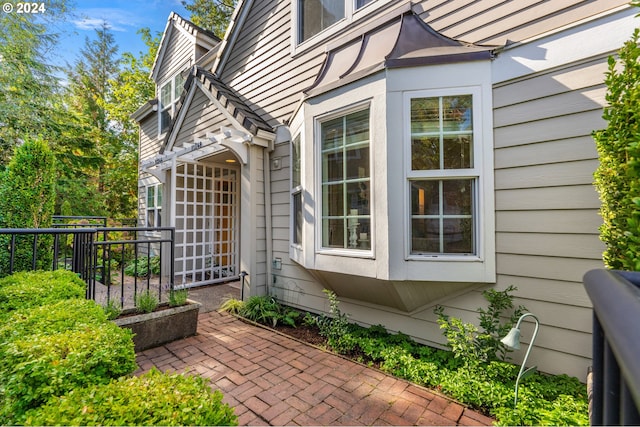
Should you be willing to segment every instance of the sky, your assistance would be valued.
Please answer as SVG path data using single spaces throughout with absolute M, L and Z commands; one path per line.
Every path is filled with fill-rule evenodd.
M 84 45 L 86 37 L 95 38 L 95 29 L 100 27 L 104 21 L 108 24 L 114 36 L 120 54 L 124 52 L 132 52 L 137 56 L 140 51 L 146 51 L 146 47 L 137 31 L 141 28 L 146 27 L 150 28 L 153 35 L 164 30 L 169 14 L 173 11 L 188 19 L 190 14 L 182 5 L 180 0 L 75 0 L 74 16 L 67 22 L 64 28 L 58 29 L 60 33 L 58 49 L 52 58 L 56 64 L 64 67 L 65 63 L 73 64 L 78 56 L 80 50 Z

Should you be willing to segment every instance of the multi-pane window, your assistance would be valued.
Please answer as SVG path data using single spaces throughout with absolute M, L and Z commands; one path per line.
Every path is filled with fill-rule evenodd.
M 330 26 L 336 23 L 345 17 L 345 0 L 298 0 L 298 41 L 302 42 L 319 33 Z
M 322 248 L 360 249 L 371 250 L 371 213 L 370 198 L 371 194 L 370 159 L 370 115 L 369 108 L 325 121 L 320 124 L 322 211 Z
M 301 152 L 300 135 L 297 135 L 293 140 L 291 146 L 291 191 L 292 213 L 292 235 L 291 239 L 293 244 L 298 245 L 302 245 L 302 230 L 303 222 L 302 199 L 301 174 Z
M 160 104 L 159 113 L 159 121 L 160 133 L 163 133 L 167 131 L 172 120 L 175 116 L 176 105 L 183 91 L 185 79 L 180 72 L 178 74 L 161 86 L 159 97 Z
M 411 206 L 410 213 L 411 243 L 409 252 L 414 255 L 427 254 L 477 254 L 476 244 L 478 175 L 474 166 L 473 95 L 464 94 L 449 96 L 419 97 L 410 99 L 410 133 L 411 137 L 409 182 Z
M 162 184 L 156 184 L 147 187 L 147 195 L 146 199 L 147 203 L 146 210 L 146 227 L 162 227 L 162 219 L 161 215 L 162 209 Z

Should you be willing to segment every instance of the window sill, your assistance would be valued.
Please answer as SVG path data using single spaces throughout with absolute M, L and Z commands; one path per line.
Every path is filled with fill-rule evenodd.
M 415 254 L 411 254 L 405 258 L 406 261 L 429 262 L 435 262 L 433 261 L 442 262 L 483 262 L 482 258 L 476 255 L 461 255 L 439 254 L 423 254 L 419 255 Z
M 316 254 L 321 255 L 350 258 L 354 258 L 375 259 L 375 257 L 372 250 L 345 249 L 331 249 L 321 248 L 323 249 L 316 250 Z

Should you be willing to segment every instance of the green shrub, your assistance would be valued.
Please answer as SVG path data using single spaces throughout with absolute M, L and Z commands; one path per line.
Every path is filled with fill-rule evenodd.
M 333 291 L 324 288 L 323 292 L 327 295 L 330 306 L 330 316 L 322 316 L 318 323 L 321 335 L 327 338 L 327 342 L 331 348 L 340 353 L 348 351 L 348 345 L 346 344 L 345 337 L 348 327 L 347 315 L 341 312 L 339 308 L 339 302 L 336 295 Z
M 102 308 L 93 301 L 81 299 L 70 299 L 47 305 L 14 311 L 9 313 L 5 321 L 0 327 L 0 358 L 3 346 L 15 339 L 28 337 L 29 335 L 50 334 L 59 333 L 99 324 L 105 323 L 107 319 Z
M 244 304 L 241 310 L 240 315 L 250 320 L 261 323 L 267 324 L 272 326 L 276 326 L 280 315 L 280 305 L 272 296 L 251 296 Z
M 594 175 L 596 187 L 599 193 L 602 204 L 600 210 L 603 222 L 600 228 L 600 237 L 607 247 L 602 257 L 607 267 L 614 269 L 640 270 L 640 179 L 640 145 L 637 138 L 640 133 L 640 80 L 638 76 L 640 72 L 640 29 L 635 29 L 631 39 L 627 41 L 619 52 L 619 59 L 609 57 L 605 83 L 607 87 L 605 98 L 607 105 L 604 109 L 603 117 L 607 122 L 607 127 L 593 133 L 599 157 L 599 165 Z
M 56 180 L 55 165 L 56 161 L 53 153 L 45 142 L 40 140 L 28 140 L 18 146 L 6 169 L 0 178 L 0 228 L 44 228 L 51 227 L 56 195 L 55 190 Z M 16 236 L 14 248 L 13 271 L 31 270 L 33 254 L 33 236 Z M 36 248 L 36 269 L 50 269 L 52 265 L 53 255 L 52 249 L 53 243 L 52 235 L 44 235 L 38 237 Z M 0 277 L 8 275 L 10 271 L 10 253 L 9 249 L 11 237 L 3 234 L 0 238 Z
M 159 303 L 159 299 L 148 290 L 138 293 L 135 297 L 135 305 L 138 311 L 144 313 L 150 313 L 154 311 L 158 307 Z
M 86 284 L 74 273 L 63 270 L 45 272 L 22 272 L 0 279 L 0 313 L 23 308 L 34 307 L 63 300 L 75 298 L 86 298 Z
M 134 348 L 131 330 L 122 329 L 109 321 L 98 325 L 89 325 L 73 330 L 50 334 L 33 334 L 15 339 L 3 345 L 2 356 L 0 360 L 0 401 L 2 405 L 0 412 L 0 424 L 20 424 L 26 410 L 40 406 L 53 396 L 59 396 L 75 388 L 104 383 L 114 378 L 129 374 L 136 369 Z
M 510 350 L 500 341 L 508 332 L 526 310 L 524 306 L 514 308 L 512 292 L 518 289 L 514 286 L 510 286 L 501 292 L 493 289 L 489 289 L 482 292 L 483 297 L 489 302 L 488 309 L 478 308 L 480 329 L 471 323 L 466 323 L 458 318 L 452 318 L 445 314 L 443 306 L 438 306 L 433 312 L 438 315 L 438 323 L 443 330 L 449 346 L 455 356 L 459 358 L 466 364 L 475 364 L 479 362 L 488 362 L 494 360 L 505 360 Z M 508 321 L 502 321 L 503 317 L 507 317 Z M 508 314 L 504 312 L 511 310 Z
M 237 425 L 237 419 L 232 408 L 222 402 L 222 394 L 218 391 L 212 391 L 206 381 L 200 377 L 161 373 L 155 369 L 139 377 L 120 378 L 109 383 L 71 391 L 67 395 L 51 399 L 47 404 L 28 413 L 25 425 L 99 425 L 110 426 L 133 425 Z

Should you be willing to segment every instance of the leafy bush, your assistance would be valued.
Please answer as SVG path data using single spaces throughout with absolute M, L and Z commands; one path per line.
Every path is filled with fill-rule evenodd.
M 206 381 L 198 377 L 164 374 L 154 369 L 141 377 L 121 378 L 104 385 L 98 385 L 83 389 L 76 389 L 61 397 L 52 399 L 45 405 L 27 414 L 26 425 L 102 425 L 109 426 L 132 425 L 237 425 L 237 419 L 232 408 L 222 402 L 222 394 L 218 391 L 212 391 Z
M 147 277 L 151 274 L 156 275 L 160 274 L 161 270 L 160 261 L 160 256 L 155 256 L 153 257 L 140 257 L 128 263 L 125 267 L 124 271 L 126 275 L 132 276 L 143 277 Z
M 273 297 L 267 296 L 253 296 L 246 301 L 239 310 L 239 315 L 253 321 L 270 325 L 274 327 L 280 322 L 292 326 L 296 327 L 296 320 L 300 314 L 298 311 L 280 305 Z
M 45 272 L 22 272 L 0 279 L 0 313 L 23 308 L 34 307 L 63 300 L 75 298 L 86 298 L 86 284 L 74 273 L 63 270 Z
M 154 311 L 158 307 L 159 303 L 159 299 L 148 290 L 147 290 L 140 293 L 135 296 L 135 305 L 138 311 L 144 313 L 150 313 Z
M 637 138 L 640 133 L 640 81 L 638 77 L 640 70 L 640 29 L 636 29 L 631 39 L 627 41 L 619 52 L 619 59 L 609 57 L 605 83 L 608 89 L 605 98 L 608 104 L 604 109 L 603 117 L 607 122 L 607 128 L 593 133 L 599 157 L 599 165 L 594 175 L 596 187 L 602 202 L 600 210 L 603 222 L 600 228 L 600 238 L 607 245 L 603 257 L 605 264 L 611 269 L 640 270 L 640 179 L 640 145 Z
M 347 315 L 341 312 L 339 308 L 339 302 L 336 295 L 333 291 L 324 288 L 323 292 L 327 295 L 330 306 L 330 316 L 322 316 L 318 323 L 321 335 L 327 338 L 328 345 L 338 352 L 345 352 L 348 346 L 343 341 L 348 328 L 348 324 Z
M 51 226 L 56 194 L 55 189 L 56 182 L 55 157 L 45 141 L 38 140 L 28 140 L 16 147 L 15 152 L 7 167 L 0 178 L 0 228 L 45 228 Z M 13 271 L 31 270 L 34 253 L 33 242 L 33 236 L 16 236 L 14 248 Z M 47 269 L 51 268 L 53 258 L 52 247 L 53 241 L 52 236 L 38 236 L 36 248 L 36 269 Z M 0 277 L 8 275 L 11 270 L 10 252 L 9 248 L 11 239 L 9 235 L 1 235 L 0 240 Z
M 31 335 L 59 333 L 67 331 L 105 323 L 107 319 L 102 308 L 93 301 L 81 299 L 70 299 L 48 305 L 18 310 L 9 313 L 5 321 L 0 327 L 0 358 L 3 346 L 10 341 L 20 338 L 25 338 Z
M 98 325 L 89 325 L 63 332 L 48 334 L 33 334 L 15 339 L 3 345 L 0 363 L 0 394 L 3 405 L 0 411 L 0 424 L 17 424 L 22 422 L 22 417 L 26 410 L 40 406 L 53 396 L 59 396 L 75 388 L 104 383 L 114 378 L 129 374 L 136 369 L 134 348 L 131 330 L 122 329 L 109 321 Z
M 443 306 L 438 306 L 433 312 L 438 315 L 438 323 L 443 330 L 449 346 L 456 357 L 460 358 L 465 364 L 475 364 L 479 362 L 488 362 L 494 360 L 505 360 L 509 349 L 500 341 L 508 332 L 526 310 L 525 306 L 519 306 L 514 309 L 512 292 L 518 289 L 514 286 L 510 286 L 501 292 L 493 289 L 486 290 L 481 293 L 489 303 L 488 309 L 478 308 L 481 331 L 472 323 L 464 323 L 461 319 L 452 318 L 445 314 Z M 505 315 L 505 310 L 512 310 L 506 322 L 500 321 Z

